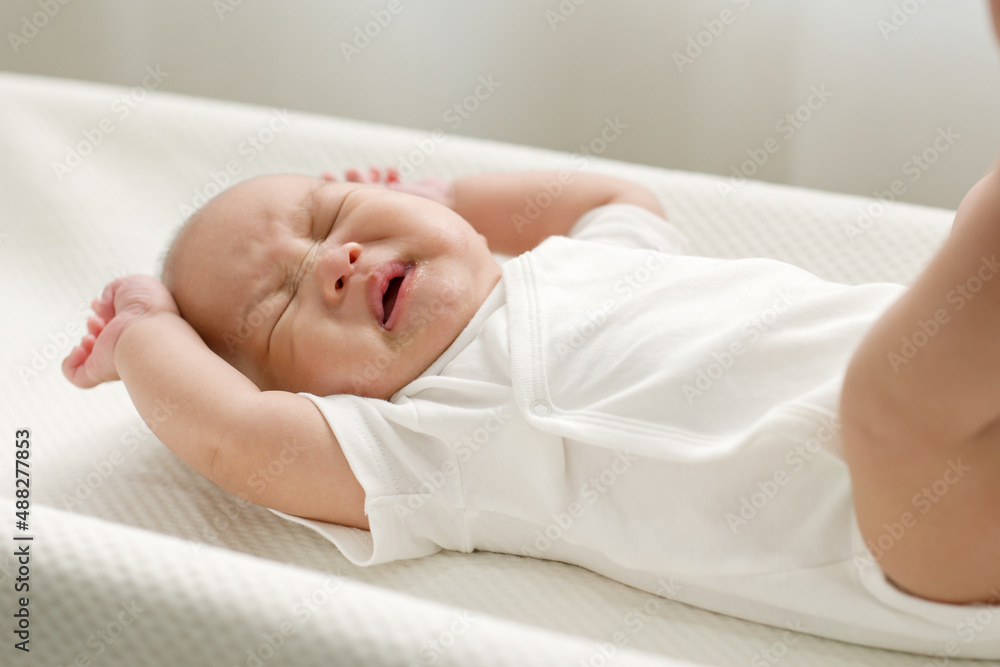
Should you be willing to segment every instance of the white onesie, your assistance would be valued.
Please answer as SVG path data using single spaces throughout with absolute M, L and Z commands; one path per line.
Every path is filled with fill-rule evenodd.
M 844 285 L 825 281 L 799 268 L 766 258 L 727 260 L 682 255 L 686 240 L 671 224 L 637 206 L 613 205 L 592 210 L 575 224 L 568 237 L 554 237 L 503 265 L 503 277 L 463 332 L 429 369 L 387 401 L 344 395 L 311 398 L 325 415 L 365 493 L 371 532 L 283 515 L 324 533 L 354 564 L 367 565 L 432 554 L 442 549 L 512 553 L 573 563 L 652 593 L 741 618 L 877 647 L 931 653 L 987 658 L 1000 658 L 1000 622 L 976 622 L 977 610 L 992 619 L 995 607 L 960 607 L 929 602 L 904 594 L 886 581 L 856 528 L 847 466 L 842 459 L 837 405 L 843 372 L 862 335 L 904 288 L 894 284 Z

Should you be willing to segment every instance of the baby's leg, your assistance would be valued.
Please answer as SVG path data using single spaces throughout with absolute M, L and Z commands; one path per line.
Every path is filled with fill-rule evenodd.
M 1000 176 L 993 172 L 971 189 L 959 208 L 950 238 L 909 290 L 882 316 L 859 346 L 847 372 L 841 402 L 845 456 L 850 469 L 859 528 L 887 577 L 903 590 L 928 599 L 955 603 L 996 602 L 1000 594 Z

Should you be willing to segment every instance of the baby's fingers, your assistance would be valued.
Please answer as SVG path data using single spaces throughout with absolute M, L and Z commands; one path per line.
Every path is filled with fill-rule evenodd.
M 363 173 L 357 169 L 347 169 L 345 173 L 345 177 L 348 182 L 358 183 L 371 184 L 370 176 Z
M 350 169 L 345 172 L 345 177 L 348 182 L 359 183 L 373 185 L 380 185 L 384 183 L 392 183 L 399 180 L 398 170 L 391 168 L 387 168 L 384 173 L 379 167 L 369 167 L 366 172 L 356 169 Z
M 96 337 L 92 335 L 85 335 L 78 346 L 81 350 L 82 349 L 86 356 L 89 356 L 93 351 L 94 346 L 96 341 Z
M 118 285 L 118 281 L 114 281 L 105 287 L 100 296 L 91 302 L 91 306 L 96 316 L 106 323 L 113 319 L 115 315 L 114 297 L 116 289 Z
M 106 324 L 106 322 L 102 318 L 95 316 L 88 317 L 87 324 L 88 330 L 91 335 L 95 337 L 99 336 Z
M 65 377 L 74 384 L 82 388 L 88 388 L 96 385 L 84 371 L 84 366 L 87 360 L 91 355 L 95 341 L 95 337 L 91 335 L 86 335 L 79 345 L 75 346 L 63 361 L 62 366 L 62 370 Z

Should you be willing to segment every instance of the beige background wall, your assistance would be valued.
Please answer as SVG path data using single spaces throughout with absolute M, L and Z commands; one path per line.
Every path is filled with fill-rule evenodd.
M 638 0 L 506 0 L 502 2 L 426 0 L 337 1 L 187 0 L 5 0 L 0 7 L 0 69 L 140 86 L 148 67 L 162 71 L 161 90 L 241 101 L 574 151 L 598 137 L 610 118 L 623 128 L 603 155 L 623 160 L 868 195 L 886 191 L 899 180 L 902 199 L 952 208 L 1000 152 L 1000 56 L 988 28 L 986 0 L 701 0 L 697 2 Z

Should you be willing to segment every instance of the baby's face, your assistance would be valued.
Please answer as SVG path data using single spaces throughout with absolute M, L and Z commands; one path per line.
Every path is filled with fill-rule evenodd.
M 341 393 L 388 398 L 428 368 L 460 333 L 499 280 L 500 270 L 485 241 L 462 217 L 436 202 L 376 186 L 329 182 L 304 176 L 284 175 L 256 178 L 235 186 L 207 204 L 183 235 L 165 278 L 183 315 L 213 349 L 262 388 L 327 395 Z

